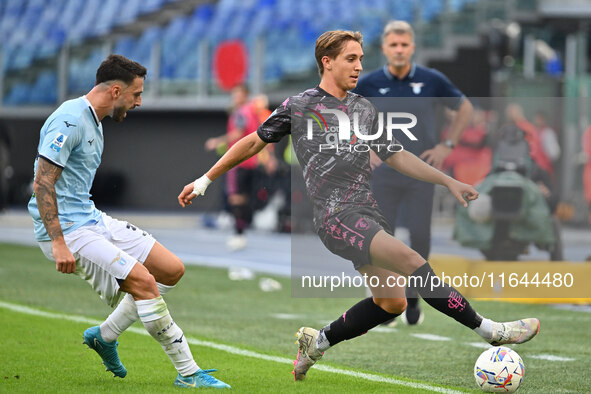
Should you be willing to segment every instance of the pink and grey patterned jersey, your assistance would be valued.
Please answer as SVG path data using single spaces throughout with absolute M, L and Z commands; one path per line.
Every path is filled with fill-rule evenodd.
M 377 208 L 377 204 L 371 193 L 369 181 L 371 173 L 369 162 L 371 149 L 384 161 L 403 147 L 394 139 L 388 141 L 386 131 L 382 132 L 378 113 L 374 106 L 362 96 L 349 92 L 344 99 L 339 100 L 318 86 L 286 99 L 257 130 L 259 137 L 267 143 L 277 142 L 291 133 L 293 146 L 298 160 L 302 168 L 308 195 L 313 204 L 315 228 L 318 230 L 328 218 L 341 212 L 365 208 Z M 349 134 L 345 140 L 339 126 L 339 116 L 349 124 Z M 339 110 L 338 114 L 330 110 Z

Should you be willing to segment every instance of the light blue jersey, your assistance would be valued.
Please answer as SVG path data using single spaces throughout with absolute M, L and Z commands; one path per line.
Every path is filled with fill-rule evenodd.
M 58 109 L 51 114 L 42 127 L 40 134 L 40 141 L 38 147 L 38 156 L 34 164 L 34 170 L 36 175 L 39 156 L 64 169 L 55 186 L 59 219 L 63 233 L 67 233 L 87 223 L 100 220 L 101 213 L 95 206 L 91 198 L 90 191 L 94 177 L 99 166 L 104 145 L 102 125 L 99 121 L 89 101 L 86 96 L 64 102 Z M 39 213 L 36 197 L 33 193 L 28 205 L 29 211 L 33 219 L 35 236 L 38 241 L 46 241 L 50 240 Z

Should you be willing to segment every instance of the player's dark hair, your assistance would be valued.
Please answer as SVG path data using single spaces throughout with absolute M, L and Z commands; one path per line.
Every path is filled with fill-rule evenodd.
M 341 52 L 347 41 L 357 41 L 361 46 L 363 43 L 363 38 L 361 33 L 357 31 L 356 32 L 350 31 L 334 30 L 336 31 L 328 31 L 324 33 L 317 39 L 315 49 L 315 56 L 317 63 L 320 76 L 323 76 L 324 68 L 322 63 L 322 59 L 325 55 L 334 60 Z
M 96 75 L 96 80 L 95 85 L 106 82 L 116 80 L 120 80 L 130 85 L 136 77 L 146 78 L 147 70 L 144 66 L 121 55 L 111 54 L 101 64 L 97 70 Z

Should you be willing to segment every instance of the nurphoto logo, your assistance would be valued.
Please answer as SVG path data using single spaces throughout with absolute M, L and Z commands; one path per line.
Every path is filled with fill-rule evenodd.
M 394 130 L 400 130 L 412 141 L 418 140 L 414 134 L 409 130 L 417 125 L 417 118 L 414 114 L 406 112 L 388 112 L 385 114 L 386 124 L 384 128 L 384 113 L 378 112 L 378 124 L 377 131 L 373 134 L 367 134 L 367 125 L 359 125 L 359 113 L 353 112 L 353 119 L 352 123 L 348 114 L 338 109 L 321 109 L 318 111 L 310 110 L 304 114 L 307 118 L 307 139 L 312 141 L 314 125 L 316 123 L 325 136 L 325 141 L 319 145 L 319 152 L 333 150 L 338 151 L 343 150 L 359 152 L 367 152 L 372 148 L 378 151 L 385 149 L 391 152 L 398 152 L 404 149 L 402 145 L 396 142 L 393 136 Z M 323 114 L 335 116 L 339 126 L 328 126 Z M 386 137 L 390 144 L 370 142 L 380 139 L 384 132 L 385 127 Z M 342 144 L 343 141 L 349 141 L 349 144 Z M 351 130 L 351 123 L 353 124 L 353 130 Z M 407 121 L 400 122 L 400 119 Z

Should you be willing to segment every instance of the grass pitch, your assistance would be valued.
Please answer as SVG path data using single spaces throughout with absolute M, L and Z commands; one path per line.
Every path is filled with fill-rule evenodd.
M 424 384 L 426 389 L 477 392 L 472 373 L 473 364 L 482 350 L 469 343 L 485 344 L 477 335 L 425 305 L 425 322 L 419 327 L 399 326 L 395 329 L 379 329 L 329 350 L 318 367 L 311 370 L 306 381 L 294 383 L 289 362 L 297 351 L 294 334 L 300 326 L 307 325 L 319 328 L 339 315 L 357 301 L 352 299 L 293 299 L 289 287 L 289 278 L 274 278 L 284 285 L 281 291 L 266 293 L 259 290 L 258 281 L 229 281 L 226 270 L 188 266 L 184 277 L 175 290 L 165 297 L 172 316 L 189 338 L 194 338 L 191 347 L 198 364 L 204 368 L 217 368 L 216 377 L 227 382 L 238 392 L 428 392 L 415 384 Z M 143 326 L 136 322 L 133 331 L 124 333 L 120 338 L 119 353 L 129 373 L 125 379 L 113 379 L 100 363 L 98 355 L 81 344 L 83 331 L 92 324 L 83 319 L 103 320 L 111 310 L 92 291 L 89 286 L 77 277 L 58 273 L 37 248 L 0 244 L 0 301 L 67 316 L 60 318 L 20 313 L 0 306 L 3 323 L 0 327 L 0 392 L 179 392 L 172 384 L 177 374 L 158 344 L 148 335 L 140 335 Z M 533 341 L 514 347 L 525 361 L 526 376 L 519 393 L 560 392 L 589 392 L 591 360 L 591 313 L 555 309 L 551 306 L 474 301 L 473 305 L 483 314 L 500 321 L 535 316 L 543 322 L 541 332 Z M 355 377 L 356 373 L 365 373 L 382 382 Z M 345 373 L 327 372 L 326 367 L 337 368 Z M 239 352 L 219 350 L 224 345 Z

